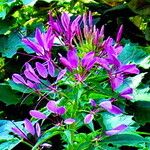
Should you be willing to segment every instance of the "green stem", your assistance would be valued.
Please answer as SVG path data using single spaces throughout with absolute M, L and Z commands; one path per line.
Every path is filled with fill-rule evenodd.
M 22 143 L 32 148 L 34 147 L 29 143 L 23 140 L 22 142 L 21 140 Z
M 137 131 L 136 133 L 143 135 L 150 135 L 150 133 Z

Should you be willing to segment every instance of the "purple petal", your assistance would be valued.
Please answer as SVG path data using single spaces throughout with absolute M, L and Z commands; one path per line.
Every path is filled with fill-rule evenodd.
M 29 114 L 33 117 L 39 119 L 46 119 L 47 117 L 45 114 L 39 111 L 35 110 L 30 110 Z
M 105 70 L 110 70 L 109 66 L 108 68 L 109 64 L 108 61 L 106 59 L 97 57 L 96 58 L 97 63 L 98 63 L 101 67 L 107 69 Z
M 78 25 L 79 27 L 79 22 L 81 18 L 81 15 L 80 14 L 77 18 L 76 16 L 76 19 L 72 22 L 71 27 L 72 34 L 73 33 L 77 30 Z
M 89 11 L 88 22 L 89 20 L 89 25 L 91 28 L 93 24 L 92 21 L 93 21 L 91 11 Z
M 72 68 L 70 63 L 66 58 L 62 57 L 60 57 L 60 62 L 66 67 L 68 67 L 66 68 L 70 71 L 72 71 Z
M 24 123 L 26 130 L 34 136 L 35 134 L 35 130 L 31 122 L 27 119 L 26 120 L 25 118 Z
M 41 45 L 43 48 L 44 46 L 43 36 L 39 28 L 36 28 L 35 35 L 35 37 L 36 39 L 40 46 Z
M 131 64 L 127 65 L 121 66 L 119 70 L 127 74 L 139 74 L 139 69 L 135 66 L 137 65 Z
M 91 106 L 96 107 L 97 106 L 96 102 L 92 99 L 90 101 Z
M 32 81 L 27 80 L 26 86 L 28 86 L 30 88 L 37 89 L 37 85 L 36 84 L 31 82 Z
M 92 59 L 86 67 L 87 72 L 88 71 L 92 68 L 94 67 L 92 66 L 94 66 L 96 62 L 96 58 L 93 58 L 93 61 Z
M 48 110 L 54 113 L 57 113 L 57 106 L 55 101 L 49 101 L 46 106 Z
M 114 78 L 114 74 L 112 77 L 110 74 L 110 80 L 111 86 L 113 90 L 117 89 L 123 82 L 124 80 L 123 76 L 121 74 L 117 74 L 117 76 L 116 74 Z
M 38 62 L 36 62 L 36 68 L 40 76 L 44 78 L 47 78 L 48 74 L 46 67 L 42 64 Z
M 87 66 L 88 63 L 89 65 L 89 60 L 90 62 L 93 58 L 95 54 L 92 50 L 91 52 L 89 52 L 84 56 L 82 60 L 81 59 L 82 65 L 83 67 Z
M 64 76 L 66 73 L 66 69 L 64 69 L 60 71 L 57 77 L 56 81 L 61 80 Z
M 34 74 L 31 72 L 27 70 L 25 70 L 24 73 L 25 75 L 28 79 L 37 83 L 40 83 L 39 78 L 36 74 Z
M 25 75 L 28 79 L 37 83 L 40 83 L 40 79 L 39 78 L 36 74 L 34 70 L 30 64 L 28 63 L 26 63 L 25 66 L 26 66 L 26 70 L 24 72 Z
M 123 30 L 123 25 L 121 25 L 117 34 L 116 41 L 117 43 L 120 42 Z
M 115 48 L 115 52 L 117 56 L 122 52 L 123 48 L 123 46 L 118 46 Z
M 112 65 L 113 63 L 116 67 L 120 67 L 121 65 L 121 63 L 117 57 L 113 54 L 114 55 L 109 56 L 111 57 L 110 60 L 108 60 Z
M 54 77 L 55 72 L 55 68 L 52 62 L 50 61 L 46 64 L 48 64 L 48 73 L 52 76 L 50 77 Z
M 111 136 L 119 133 L 123 131 L 128 127 L 126 126 L 128 125 L 122 124 L 113 129 L 105 132 L 107 134 L 105 135 Z
M 12 131 L 16 134 L 24 139 L 28 140 L 26 134 L 24 132 L 17 128 L 12 128 Z
M 66 111 L 65 107 L 58 107 L 57 110 L 56 114 L 61 115 L 63 115 Z
M 122 110 L 116 106 L 111 104 L 111 102 L 109 101 L 105 101 L 103 102 L 102 102 L 98 105 L 100 106 L 104 109 L 108 111 L 109 113 L 114 114 L 121 114 L 122 112 Z
M 75 50 L 74 49 L 72 50 L 73 49 L 69 50 L 67 54 L 67 58 L 70 63 L 72 68 L 77 68 L 78 66 L 78 60 L 79 62 L 78 58 L 79 59 Z
M 112 108 L 112 106 L 111 101 L 104 101 L 102 102 L 98 105 L 107 110 L 113 109 Z
M 67 13 L 63 13 L 61 16 L 61 22 L 66 32 L 69 28 L 70 22 L 70 17 Z
M 25 80 L 24 79 L 21 75 L 17 74 L 13 74 L 12 77 L 13 81 L 18 84 L 26 84 Z
M 75 119 L 69 118 L 67 119 L 66 120 L 65 118 L 64 123 L 69 125 L 74 123 L 75 121 Z
M 41 129 L 39 123 L 36 123 L 35 126 L 37 136 L 40 137 L 41 135 Z
M 133 92 L 133 89 L 131 88 L 127 88 L 121 92 L 120 95 L 121 96 L 129 100 L 133 98 L 130 94 L 134 93 Z
M 123 112 L 120 108 L 114 105 L 112 105 L 112 109 L 111 109 L 107 111 L 113 114 L 122 114 Z
M 87 124 L 88 124 L 93 120 L 94 116 L 93 114 L 87 114 L 84 119 L 84 123 Z
M 44 55 L 44 49 L 40 46 L 37 44 L 26 38 L 22 39 L 23 42 L 31 48 L 39 55 Z
M 104 35 L 104 30 L 105 26 L 103 25 L 100 30 L 99 37 L 103 37 Z

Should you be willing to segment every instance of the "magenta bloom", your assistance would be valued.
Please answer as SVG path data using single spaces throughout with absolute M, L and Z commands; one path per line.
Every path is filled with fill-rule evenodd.
M 116 106 L 111 103 L 111 101 L 104 101 L 100 103 L 99 106 L 100 106 L 104 109 L 108 111 L 109 113 L 119 115 L 117 114 L 122 114 L 122 110 Z
M 116 41 L 117 43 L 120 42 L 123 31 L 123 25 L 121 25 L 119 29 L 117 34 Z
M 94 115 L 91 113 L 92 114 L 87 114 L 84 119 L 84 123 L 87 124 L 88 124 L 94 119 Z
M 30 110 L 29 114 L 33 117 L 39 119 L 46 119 L 47 117 L 45 114 L 39 111 L 35 110 Z
M 127 125 L 123 124 L 120 125 L 112 129 L 105 132 L 107 134 L 105 135 L 111 136 L 119 133 L 124 131 L 127 127 Z
M 133 89 L 131 88 L 127 88 L 121 92 L 120 95 L 120 96 L 125 98 L 129 100 L 133 98 L 132 96 L 133 92 Z
M 83 68 L 82 72 L 81 72 L 74 74 L 76 80 L 81 81 L 83 81 L 84 80 L 86 76 L 86 72 L 90 70 L 95 64 L 97 60 L 95 56 L 94 57 L 95 53 L 93 51 L 89 52 L 86 54 L 85 55 L 80 61 L 79 58 L 77 54 L 77 51 L 74 49 L 72 49 L 68 51 L 67 54 L 67 58 L 61 56 L 60 59 L 61 63 L 70 71 L 72 72 L 72 71 L 76 69 L 76 71 L 78 67 L 82 67 Z
M 75 119 L 71 118 L 67 118 L 69 119 L 65 119 L 64 122 L 64 123 L 69 125 L 74 123 L 75 121 Z
M 24 38 L 22 41 L 28 46 L 34 50 L 35 52 L 39 57 L 39 58 L 49 61 L 51 58 L 51 49 L 53 45 L 54 37 L 53 33 L 52 32 L 51 28 L 48 29 L 46 33 L 42 33 L 37 27 L 35 34 L 35 41 L 29 40 L 31 39 Z
M 52 28 L 52 29 L 57 36 L 60 35 L 62 36 L 65 43 L 67 45 L 70 47 L 73 47 L 72 42 L 73 39 L 77 32 L 77 30 L 79 27 L 79 23 L 81 19 L 81 18 L 80 14 L 78 17 L 76 17 L 72 22 L 70 16 L 68 15 L 70 14 L 68 14 L 64 12 L 63 14 L 62 12 L 61 18 L 59 21 L 58 18 L 55 22 L 51 15 L 51 12 L 50 14 L 50 18 L 49 23 Z
M 66 111 L 65 107 L 61 106 L 62 107 L 58 107 L 55 101 L 49 101 L 47 104 L 47 109 L 53 113 L 54 113 L 58 115 L 63 115 Z
M 125 65 L 121 64 L 121 62 L 113 55 L 112 54 L 111 58 L 108 59 L 108 61 L 110 65 L 110 67 L 108 71 L 110 79 L 111 86 L 113 90 L 114 90 L 120 86 L 123 82 L 127 75 L 134 74 L 139 74 L 139 70 L 137 69 L 136 65 L 132 64 Z
M 24 125 L 27 132 L 31 134 L 33 136 L 35 136 L 40 137 L 41 133 L 41 129 L 40 128 L 39 123 L 37 123 L 34 125 L 32 125 L 31 121 L 30 121 L 27 119 L 24 120 Z M 12 131 L 19 136 L 24 139 L 28 140 L 28 136 L 27 133 L 18 128 L 14 127 L 13 129 L 12 127 Z

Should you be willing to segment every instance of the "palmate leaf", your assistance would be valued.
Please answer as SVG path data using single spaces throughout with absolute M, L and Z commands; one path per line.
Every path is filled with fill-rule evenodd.
M 134 92 L 133 97 L 133 101 L 132 99 L 133 102 L 140 101 L 146 101 L 150 102 L 150 88 L 145 88 L 143 89 L 136 89 Z
M 116 127 L 121 124 L 124 124 L 128 126 L 128 128 L 123 132 L 128 132 L 137 131 L 135 130 L 139 127 L 138 126 L 134 126 L 135 122 L 132 118 L 134 117 L 130 115 L 123 115 L 125 114 L 118 115 L 114 115 L 107 112 L 103 112 L 102 114 L 101 112 L 102 120 L 99 120 L 100 125 L 102 125 L 105 129 L 106 130 L 111 130 L 111 129 Z
M 16 33 L 12 33 L 8 36 L 10 37 L 5 36 L 1 37 L 0 46 L 0 54 L 1 52 L 3 57 L 12 58 L 17 52 L 17 51 L 19 48 L 23 48 L 26 52 L 30 53 L 34 52 L 33 51 L 22 43 L 21 39 L 18 34 L 19 33 L 14 32 Z
M 150 59 L 148 55 L 149 54 L 145 52 L 144 49 L 145 48 L 140 47 L 140 46 L 129 43 L 127 44 L 126 44 L 123 50 L 119 56 L 120 61 L 124 64 L 131 63 L 129 62 L 134 63 L 135 63 L 146 69 L 150 67 Z M 144 64 L 143 62 L 144 60 Z

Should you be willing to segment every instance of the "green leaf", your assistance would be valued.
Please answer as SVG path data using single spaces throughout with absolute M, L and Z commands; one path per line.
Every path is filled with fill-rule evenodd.
M 34 6 L 34 4 L 38 1 L 36 0 L 22 0 L 23 4 L 25 5 Z
M 16 54 L 18 49 L 21 48 L 23 48 L 25 51 L 30 52 L 32 51 L 26 46 L 22 43 L 21 39 L 18 34 L 19 33 L 11 33 L 8 38 L 7 36 L 1 37 L 0 46 L 0 52 L 1 52 L 3 57 L 11 58 Z
M 34 90 L 32 90 L 28 88 L 24 85 L 20 84 L 17 84 L 11 80 L 9 80 L 7 81 L 10 87 L 14 90 L 24 93 L 30 93 Z
M 89 95 L 89 99 L 98 99 L 105 98 L 109 98 L 110 96 L 100 93 L 92 93 Z
M 150 122 L 150 102 L 146 101 L 136 101 L 138 102 L 134 102 L 130 107 L 131 111 L 134 115 L 135 119 L 138 123 L 144 124 Z
M 140 101 L 146 101 L 150 102 L 150 91 L 149 93 L 150 89 L 148 88 L 144 88 L 142 89 L 135 89 L 133 95 L 133 101 L 132 99 L 133 102 Z
M 123 64 L 126 64 L 131 62 L 134 63 L 139 64 L 140 66 L 146 69 L 147 68 L 147 65 L 146 68 L 145 67 L 143 61 L 145 62 L 145 59 L 147 64 L 150 62 L 149 58 L 148 57 L 147 59 L 148 55 L 142 48 L 142 47 L 129 43 L 127 44 L 126 44 L 123 50 L 119 56 L 119 58 Z M 150 65 L 149 66 L 150 68 Z
M 13 22 L 8 20 L 2 20 L 4 21 L 0 21 L 0 34 L 4 34 L 9 30 L 11 26 L 9 25 L 13 25 L 11 23 Z
M 64 133 L 68 142 L 68 143 L 72 144 L 71 133 L 71 131 L 69 130 L 65 130 Z
M 4 102 L 6 105 L 17 104 L 19 101 L 20 103 L 20 100 L 16 94 L 15 91 L 12 90 L 9 86 L 4 84 L 0 84 L 0 101 Z
M 4 19 L 5 18 L 7 13 L 7 8 L 8 10 L 7 6 L 5 6 L 1 4 L 0 5 L 0 18 Z
M 14 148 L 14 147 L 20 143 L 20 140 L 16 138 L 11 139 L 7 140 L 0 139 L 0 150 L 10 150 Z
M 11 134 L 9 133 L 13 130 L 10 128 L 14 127 L 14 125 L 11 121 L 5 120 L 0 120 L 0 150 L 10 150 L 15 147 L 15 146 L 21 142 L 22 141 L 16 138 L 13 138 L 15 137 Z M 16 126 L 17 125 L 20 129 L 21 127 L 22 122 L 15 122 Z
M 84 142 L 82 143 L 78 146 L 77 150 L 87 150 L 87 149 L 90 145 L 92 143 L 88 142 Z
M 139 0 L 131 0 L 128 4 L 129 8 L 136 13 L 143 16 L 143 15 L 146 16 L 150 14 L 150 1 L 148 0 L 141 0 L 143 1 Z
M 47 140 L 48 140 L 54 136 L 61 133 L 61 129 L 60 131 L 57 127 L 54 127 L 48 130 L 44 133 L 43 134 L 38 140 L 34 147 L 33 146 L 32 150 L 37 150 L 38 146 L 45 142 L 47 142 Z
M 123 115 L 125 114 L 118 115 L 114 115 L 107 112 L 103 112 L 101 115 L 102 117 L 102 121 L 105 128 L 105 130 L 111 130 L 111 129 L 116 127 L 121 124 L 126 124 L 128 127 L 128 129 L 123 132 L 132 131 L 134 131 L 138 128 L 136 127 L 132 127 L 130 126 L 134 125 L 135 121 L 132 120 L 133 116 L 129 115 Z M 101 121 L 100 119 L 100 123 L 101 125 Z
M 108 137 L 101 141 L 102 145 L 104 143 L 111 143 L 115 145 L 122 146 L 133 146 L 137 147 L 140 145 L 138 144 L 144 143 L 148 140 L 145 140 L 142 136 L 138 135 L 128 134 L 119 134 L 121 135 L 116 135 L 109 137 Z
M 133 77 L 129 78 L 128 79 L 132 81 L 131 85 L 129 86 L 134 89 L 138 87 L 140 84 L 145 75 L 146 74 L 148 73 L 141 73 Z

